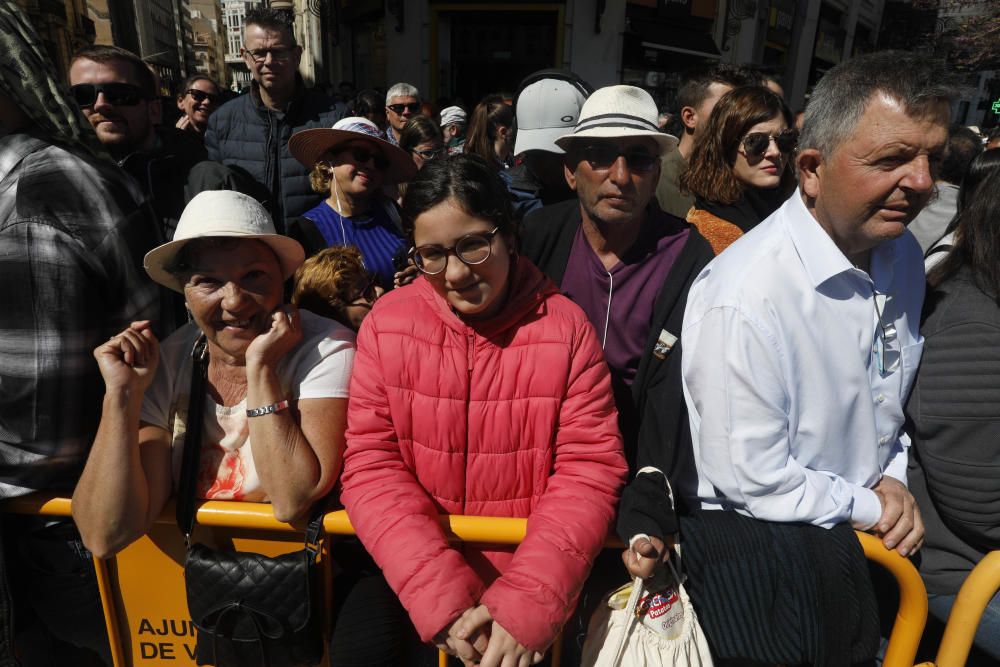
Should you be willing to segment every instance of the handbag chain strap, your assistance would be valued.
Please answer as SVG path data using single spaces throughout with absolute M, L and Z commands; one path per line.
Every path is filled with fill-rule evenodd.
M 193 348 L 191 379 L 179 487 L 176 505 L 176 520 L 185 540 L 186 546 L 190 546 L 190 538 L 196 518 L 196 482 L 200 458 L 205 398 L 205 387 L 209 358 L 206 338 L 202 335 Z M 322 499 L 311 509 L 310 518 L 305 535 L 305 548 L 315 555 L 319 549 L 319 536 L 322 529 L 323 505 Z

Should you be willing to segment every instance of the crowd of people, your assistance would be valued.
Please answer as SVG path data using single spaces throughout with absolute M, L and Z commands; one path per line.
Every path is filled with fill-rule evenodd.
M 46 490 L 72 493 L 72 520 L 4 516 L 2 537 L 0 664 L 111 664 L 91 558 L 109 558 L 148 532 L 176 492 L 186 433 L 198 428 L 203 442 L 195 487 L 198 498 L 269 502 L 279 521 L 300 522 L 319 504 L 345 507 L 359 538 L 339 543 L 331 658 L 336 665 L 432 665 L 440 648 L 465 664 L 493 667 L 542 663 L 561 632 L 563 664 L 579 664 L 590 618 L 605 595 L 629 577 L 660 577 L 677 541 L 684 546 L 690 596 L 718 664 L 871 664 L 880 654 L 878 598 L 854 530 L 867 531 L 919 566 L 934 617 L 944 623 L 967 572 L 1000 542 L 996 492 L 1000 349 L 1000 152 L 971 129 L 950 125 L 951 77 L 939 64 L 912 53 L 878 52 L 846 60 L 819 80 L 798 124 L 775 80 L 751 68 L 718 63 L 690 71 L 678 90 L 677 137 L 662 130 L 659 110 L 647 91 L 627 84 L 595 87 L 566 70 L 543 70 L 524 79 L 512 94 L 433 109 L 410 83 L 336 97 L 305 85 L 297 70 L 302 52 L 284 13 L 262 8 L 248 12 L 243 57 L 254 79 L 248 92 L 227 101 L 210 77 L 192 76 L 176 91 L 177 121 L 166 122 L 155 76 L 136 55 L 112 45 L 83 48 L 61 82 L 20 8 L 0 2 L 0 279 L 9 285 L 0 341 L 0 499 Z M 450 544 L 436 517 L 443 513 L 528 519 L 526 538 L 517 546 Z M 977 633 L 975 660 L 1000 661 L 1000 596 Z M 205 363 L 204 396 L 191 396 L 195 349 Z M 612 529 L 629 546 L 621 553 L 601 550 Z

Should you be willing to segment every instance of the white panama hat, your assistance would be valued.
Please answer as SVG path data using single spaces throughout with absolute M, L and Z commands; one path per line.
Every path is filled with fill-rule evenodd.
M 228 237 L 258 240 L 268 245 L 274 252 L 280 263 L 284 279 L 289 278 L 304 260 L 304 250 L 298 242 L 288 237 L 276 234 L 271 217 L 261 204 L 251 197 L 238 192 L 221 190 L 200 192 L 189 202 L 182 213 L 172 241 L 161 245 L 148 252 L 144 259 L 145 270 L 154 281 L 175 291 L 183 293 L 184 286 L 170 270 L 177 255 L 184 246 L 193 239 L 213 237 Z
M 598 89 L 584 103 L 579 119 L 572 133 L 564 135 L 555 140 L 556 145 L 565 150 L 574 142 L 585 139 L 600 139 L 634 137 L 650 137 L 656 141 L 662 155 L 677 147 L 678 139 L 672 135 L 660 132 L 657 125 L 658 110 L 654 101 L 647 91 L 637 87 L 626 85 L 615 85 Z

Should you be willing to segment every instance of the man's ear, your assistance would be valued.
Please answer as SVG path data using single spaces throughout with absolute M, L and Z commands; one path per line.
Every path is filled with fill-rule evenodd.
M 570 168 L 568 162 L 564 162 L 564 175 L 569 188 L 575 192 L 576 190 L 576 184 L 575 171 Z
M 680 111 L 680 116 L 682 123 L 687 131 L 693 132 L 697 124 L 698 117 L 696 109 L 690 106 L 683 106 Z
M 819 196 L 823 164 L 822 155 L 818 149 L 810 148 L 800 150 L 795 161 L 799 172 L 799 187 L 806 196 L 814 199 Z

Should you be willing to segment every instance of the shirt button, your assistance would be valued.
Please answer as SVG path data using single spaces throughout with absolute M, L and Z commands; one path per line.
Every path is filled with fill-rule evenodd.
M 879 444 L 882 445 L 886 445 L 889 441 L 890 438 L 888 436 L 884 436 L 879 439 Z
M 876 399 L 876 402 L 880 404 L 885 402 L 885 397 L 883 394 L 879 394 Z

